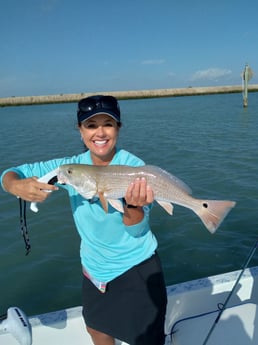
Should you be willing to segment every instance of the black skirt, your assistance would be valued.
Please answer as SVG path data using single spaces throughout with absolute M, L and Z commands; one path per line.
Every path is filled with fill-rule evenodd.
M 106 293 L 101 293 L 88 278 L 83 277 L 83 316 L 87 326 L 96 330 L 102 332 L 127 343 L 131 345 L 163 345 L 165 341 L 164 327 L 167 299 L 165 283 L 163 273 L 158 255 L 155 253 L 152 257 L 137 265 L 112 281 L 108 283 Z

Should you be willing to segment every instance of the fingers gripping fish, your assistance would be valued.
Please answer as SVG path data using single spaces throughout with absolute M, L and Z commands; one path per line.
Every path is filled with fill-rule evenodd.
M 57 181 L 57 170 L 55 169 L 38 179 L 39 182 L 43 182 L 46 183 L 54 185 Z M 34 212 L 38 212 L 37 202 L 32 202 L 30 206 L 30 209 Z M 45 192 L 47 192 L 51 193 L 51 191 L 49 190 L 45 190 Z

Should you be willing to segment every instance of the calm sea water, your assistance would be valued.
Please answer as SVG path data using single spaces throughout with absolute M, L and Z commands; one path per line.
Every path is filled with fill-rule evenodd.
M 159 251 L 163 265 L 167 284 L 171 284 L 242 268 L 258 233 L 258 156 L 257 152 L 258 116 L 258 93 L 250 93 L 249 98 L 249 107 L 244 110 L 240 94 L 121 101 L 123 124 L 119 140 L 120 146 L 140 156 L 149 164 L 158 165 L 179 177 L 191 187 L 195 197 L 236 200 L 237 204 L 214 235 L 209 233 L 198 218 L 189 210 L 175 205 L 173 218 L 158 206 L 154 207 L 151 217 L 152 228 L 159 241 Z M 8 307 L 16 305 L 22 308 L 29 314 L 36 314 L 81 304 L 81 270 L 79 256 L 79 240 L 72 219 L 68 200 L 64 191 L 54 192 L 47 201 L 41 205 L 39 213 L 35 214 L 28 210 L 27 219 L 32 251 L 27 257 L 19 228 L 19 211 L 17 198 L 0 191 L 0 292 L 0 314 L 5 312 Z M 75 123 L 76 104 L 49 105 L 0 108 L 0 121 L 1 151 L 0 170 L 26 162 L 31 162 L 80 153 L 83 149 Z M 252 260 L 251 265 L 258 265 L 258 252 Z

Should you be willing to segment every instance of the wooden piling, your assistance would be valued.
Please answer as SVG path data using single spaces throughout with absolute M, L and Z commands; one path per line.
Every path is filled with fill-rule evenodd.
M 242 74 L 242 78 L 243 92 L 243 107 L 247 107 L 248 105 L 248 88 L 249 90 L 248 84 L 253 75 L 253 71 L 251 69 L 248 64 L 246 64 L 244 70 Z

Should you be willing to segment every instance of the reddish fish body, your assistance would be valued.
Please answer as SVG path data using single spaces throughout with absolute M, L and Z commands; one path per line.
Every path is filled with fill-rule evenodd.
M 235 206 L 235 202 L 229 201 L 197 199 L 191 196 L 191 190 L 186 184 L 175 176 L 156 166 L 147 165 L 139 167 L 132 167 L 121 165 L 98 166 L 82 164 L 67 164 L 59 167 L 57 171 L 58 181 L 72 186 L 76 191 L 87 199 L 95 197 L 99 197 L 106 212 L 108 203 L 121 212 L 123 212 L 123 207 L 120 199 L 124 197 L 128 187 L 135 179 L 144 177 L 154 193 L 154 198 L 171 216 L 173 212 L 173 203 L 190 209 L 197 214 L 210 232 L 214 233 L 230 210 Z

